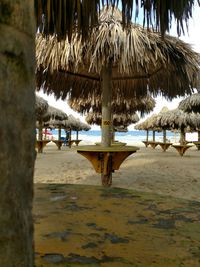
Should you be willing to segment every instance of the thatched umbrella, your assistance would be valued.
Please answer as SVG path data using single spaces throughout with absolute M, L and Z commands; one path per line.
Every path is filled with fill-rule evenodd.
M 153 138 L 154 140 L 152 141 L 155 141 L 155 131 L 162 131 L 160 126 L 157 124 L 157 120 L 158 121 L 160 116 L 162 116 L 162 114 L 170 110 L 166 107 L 163 107 L 160 112 L 151 118 L 152 119 L 148 121 L 148 125 L 149 129 L 152 129 L 153 131 Z M 163 129 L 163 143 L 166 143 L 167 140 L 166 135 L 166 129 Z
M 48 106 L 48 108 L 46 112 L 40 119 L 38 127 L 39 128 L 39 132 L 38 139 L 41 140 L 42 140 L 42 130 L 44 126 L 45 121 L 46 122 L 46 126 L 48 121 L 60 121 L 64 120 L 68 118 L 67 114 L 61 110 L 51 106 Z M 60 141 L 61 133 L 61 127 L 59 126 L 58 130 L 59 129 L 58 138 Z
M 135 124 L 135 129 L 140 130 L 146 130 L 146 141 L 143 141 L 143 142 L 145 145 L 147 147 L 149 143 L 149 131 L 152 131 L 153 133 L 153 140 L 151 141 L 155 142 L 155 132 L 158 131 L 159 131 L 160 133 L 161 129 L 154 125 L 154 123 L 156 120 L 157 114 L 152 114 L 151 116 L 141 123 L 140 123 L 136 125 Z
M 121 113 L 123 114 L 113 114 L 113 126 L 115 127 L 124 126 L 126 127 L 133 123 L 135 123 L 139 121 L 139 118 L 137 114 L 127 114 Z M 89 112 L 86 117 L 85 119 L 88 124 L 95 124 L 101 126 L 102 122 L 102 117 L 101 113 L 97 113 Z
M 37 35 L 36 42 L 37 78 L 38 87 L 44 86 L 44 90 L 51 94 L 53 91 L 56 97 L 66 98 L 67 94 L 78 96 L 83 95 L 92 90 L 96 94 L 102 91 L 102 146 L 110 146 L 111 111 L 110 113 L 112 90 L 124 91 L 123 94 L 128 98 L 137 96 L 146 95 L 148 91 L 156 96 L 159 92 L 170 98 L 183 95 L 192 91 L 194 80 L 199 70 L 199 56 L 190 49 L 189 45 L 174 37 L 167 36 L 163 40 L 159 33 L 148 31 L 139 26 L 132 24 L 129 30 L 125 31 L 122 25 L 121 14 L 117 9 L 113 13 L 110 7 L 109 9 L 104 9 L 99 18 L 99 25 L 92 30 L 89 40 L 85 43 L 80 39 L 77 34 L 72 34 L 71 44 L 66 40 L 60 42 L 55 35 L 45 39 L 42 35 Z
M 113 127 L 111 130 L 111 141 L 113 142 L 115 138 L 114 136 L 115 130 L 115 128 L 119 127 L 123 127 L 126 128 L 131 124 L 135 123 L 139 121 L 139 118 L 137 114 L 135 113 L 131 114 L 125 113 L 120 113 L 122 114 L 116 113 L 118 114 L 112 114 L 112 123 Z M 95 124 L 101 126 L 102 124 L 102 115 L 101 113 L 97 113 L 89 112 L 86 117 L 85 119 L 88 124 Z
M 68 119 L 63 121 L 64 125 L 64 127 L 66 134 L 66 141 L 67 139 L 70 144 L 71 140 L 71 131 L 78 128 L 80 123 L 81 122 L 77 120 L 74 116 L 70 114 L 68 117 Z
M 113 113 L 119 113 L 132 112 L 130 113 L 140 112 L 143 117 L 144 113 L 148 113 L 152 111 L 155 106 L 155 101 L 152 97 L 148 95 L 143 97 L 137 97 L 125 99 L 121 94 L 116 94 L 116 92 L 113 92 L 113 96 L 111 104 Z M 102 104 L 102 100 L 101 95 L 94 95 L 92 92 L 87 95 L 79 97 L 71 97 L 68 99 L 68 103 L 71 108 L 76 111 L 83 114 L 87 114 L 88 112 L 101 113 Z
M 178 108 L 186 112 L 193 112 L 200 113 L 200 93 L 197 93 L 193 94 L 180 102 Z
M 175 4 L 174 0 L 153 0 L 149 1 L 127 0 L 102 0 L 90 1 L 86 0 L 66 1 L 49 0 L 43 1 L 39 0 L 35 0 L 35 12 L 37 29 L 39 29 L 46 34 L 56 33 L 60 38 L 67 35 L 70 39 L 75 26 L 78 30 L 78 32 L 83 34 L 84 38 L 88 38 L 90 36 L 91 30 L 98 22 L 98 16 L 100 8 L 105 5 L 117 6 L 121 5 L 122 9 L 122 15 L 123 27 L 128 27 L 131 22 L 133 10 L 135 10 L 135 18 L 140 17 L 139 9 L 142 9 L 143 17 L 144 22 L 149 26 L 153 25 L 160 29 L 163 34 L 171 28 L 172 21 L 176 23 L 177 32 L 179 36 L 182 30 L 184 34 L 184 21 L 187 25 L 189 19 L 192 17 L 192 13 L 194 6 L 200 5 L 200 1 L 188 0 L 179 0 L 178 4 Z
M 36 95 L 35 109 L 36 115 L 36 120 L 39 120 L 47 111 L 49 104 L 48 106 L 48 102 L 41 97 Z
M 167 128 L 168 130 L 173 129 L 180 130 L 181 135 L 180 138 L 180 144 L 185 144 L 185 130 L 188 126 L 192 129 L 194 130 L 200 128 L 200 114 L 190 113 L 183 112 L 183 111 L 179 109 L 175 109 L 163 113 L 161 114 L 160 115 L 157 119 L 156 125 L 159 127 L 161 127 L 166 130 Z

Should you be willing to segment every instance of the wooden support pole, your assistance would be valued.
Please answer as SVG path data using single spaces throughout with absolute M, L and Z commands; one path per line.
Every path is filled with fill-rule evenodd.
M 166 143 L 166 129 L 164 129 L 163 132 L 163 143 Z
M 146 140 L 148 143 L 149 130 L 146 130 Z
M 43 125 L 42 121 L 39 121 L 38 134 L 38 140 L 41 141 L 43 140 L 43 135 L 42 131 L 43 129 Z
M 111 114 L 111 108 L 112 88 L 112 71 L 111 64 L 108 64 L 108 66 L 103 67 L 102 72 L 102 136 L 101 145 L 106 147 L 107 146 L 111 146 L 111 131 L 112 127 Z
M 155 142 L 155 130 L 153 130 L 153 142 Z
M 58 131 L 58 140 L 61 140 L 61 126 L 59 126 Z
M 181 128 L 180 137 L 180 143 L 181 145 L 185 144 L 185 133 L 184 128 Z

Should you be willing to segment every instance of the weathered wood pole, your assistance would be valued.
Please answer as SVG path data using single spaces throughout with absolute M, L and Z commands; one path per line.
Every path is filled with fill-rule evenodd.
M 110 63 L 109 62 L 108 66 L 103 67 L 102 72 L 102 136 L 101 145 L 106 147 L 111 146 L 111 138 L 112 140 L 111 134 L 112 130 L 111 111 L 112 89 L 112 68 Z
M 149 131 L 149 130 L 146 130 L 146 140 L 148 143 Z
M 41 121 L 39 121 L 38 130 L 38 140 L 41 141 L 43 140 L 43 122 Z
M 198 142 L 200 142 L 200 131 L 198 131 Z
M 61 140 L 61 126 L 59 126 L 58 129 L 58 140 Z
M 155 130 L 153 130 L 153 142 L 155 142 Z
M 0 135 L 1 144 L 0 155 L 0 257 L 0 267 L 34 267 L 33 223 L 32 212 L 33 188 L 33 176 L 35 156 L 35 75 L 35 42 L 34 11 L 34 1 L 26 0 L 19 0 L 15 1 L 7 0 L 0 1 L 0 88 L 0 112 L 1 116 Z
M 166 143 L 167 138 L 166 137 L 166 129 L 164 129 L 163 132 L 163 143 Z
M 76 140 L 78 140 L 79 131 L 77 129 L 76 134 Z
M 181 127 L 180 131 L 181 129 L 180 134 L 180 143 L 181 145 L 185 144 L 185 129 L 186 128 L 182 127 Z

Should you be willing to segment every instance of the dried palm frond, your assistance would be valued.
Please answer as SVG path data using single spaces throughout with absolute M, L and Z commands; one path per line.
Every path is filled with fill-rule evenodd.
M 179 109 L 174 109 L 161 114 L 157 117 L 156 125 L 164 129 L 174 129 L 179 130 L 184 129 L 188 127 L 194 131 L 200 128 L 200 114 L 191 113 L 187 113 Z
M 152 111 L 155 106 L 155 101 L 151 96 L 139 97 L 137 98 L 125 99 L 119 91 L 119 94 L 113 96 L 112 104 L 112 112 L 115 113 L 124 113 L 129 112 L 127 113 L 132 114 L 138 111 L 141 113 L 141 116 Z M 88 112 L 101 113 L 102 101 L 101 96 L 99 95 L 95 95 L 92 93 L 90 93 L 86 96 L 80 96 L 76 98 L 75 97 L 71 97 L 68 99 L 68 103 L 71 108 L 76 111 L 83 114 L 87 114 Z
M 198 113 L 196 112 L 200 113 L 200 93 L 196 93 L 192 95 L 183 100 L 179 103 L 179 109 L 180 109 L 186 112 L 193 112 Z
M 47 111 L 48 107 L 48 102 L 41 97 L 40 97 L 36 95 L 35 109 L 36 115 L 36 120 L 40 119 Z
M 42 116 L 42 121 L 46 122 L 50 120 L 64 120 L 68 118 L 67 114 L 61 110 L 51 106 L 48 106 L 47 112 Z
M 78 97 L 81 95 L 86 95 L 92 91 L 96 95 L 101 95 L 101 74 L 102 68 L 108 64 L 112 63 L 112 83 L 113 93 L 122 92 L 123 97 L 127 99 L 140 96 L 145 96 L 149 92 L 154 96 L 161 94 L 171 99 L 176 96 L 182 96 L 193 92 L 193 88 L 199 73 L 199 54 L 193 52 L 189 45 L 174 37 L 166 36 L 164 40 L 159 33 L 144 29 L 143 27 L 133 24 L 130 25 L 129 30 L 124 30 L 122 22 L 119 20 L 120 14 L 119 10 L 104 9 L 99 18 L 99 24 L 92 31 L 87 42 L 83 42 L 79 36 L 75 33 L 72 35 L 71 44 L 67 39 L 60 41 L 56 35 L 45 37 L 38 33 L 36 38 L 37 88 L 43 87 L 45 92 L 49 93 L 54 93 L 57 98 L 65 99 L 68 95 Z
M 97 0 L 93 1 L 89 0 L 64 0 L 60 1 L 56 0 L 34 0 L 35 6 L 35 13 L 37 29 L 46 34 L 52 34 L 56 33 L 60 38 L 67 34 L 70 40 L 75 27 L 78 31 L 78 32 L 83 34 L 84 38 L 88 37 L 91 29 L 98 23 L 98 16 L 101 6 L 110 5 L 117 7 L 121 4 L 122 8 L 122 17 L 123 27 L 129 26 L 131 21 L 133 9 L 135 10 L 135 18 L 140 17 L 139 8 L 142 8 L 141 12 L 143 15 L 143 21 L 149 26 L 154 25 L 162 31 L 163 35 L 166 30 L 169 31 L 172 19 L 177 22 L 177 31 L 179 35 L 182 29 L 184 33 L 183 22 L 187 23 L 190 17 L 192 17 L 192 11 L 195 4 L 194 0 L 181 0 L 177 1 L 171 0 L 155 0 L 149 1 L 125 0 L 121 1 L 115 0 Z M 199 6 L 199 0 L 195 2 Z
M 63 128 L 67 130 L 72 129 L 70 130 L 79 131 L 83 131 L 81 130 L 87 131 L 91 129 L 91 127 L 87 124 L 82 122 L 78 119 L 74 117 L 74 116 L 70 114 L 67 119 L 63 121 Z
M 139 118 L 137 114 L 131 114 L 133 115 L 127 114 L 113 114 L 113 125 L 114 127 L 123 126 L 127 127 L 128 126 L 131 124 L 135 123 L 139 121 Z M 95 124 L 101 126 L 102 118 L 102 117 L 101 113 L 95 113 L 89 112 L 86 117 L 85 119 L 88 124 Z

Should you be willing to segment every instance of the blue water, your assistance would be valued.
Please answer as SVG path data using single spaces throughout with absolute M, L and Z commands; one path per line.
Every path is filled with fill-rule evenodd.
M 131 142 L 135 142 L 139 141 L 146 140 L 146 131 L 142 131 L 134 130 L 133 131 L 123 132 L 118 132 L 115 134 L 116 140 L 120 141 Z M 79 135 L 79 139 L 87 141 L 96 142 L 100 142 L 101 138 L 101 131 L 97 130 L 91 130 L 89 131 L 80 131 L 78 137 Z M 162 132 L 160 133 L 156 132 L 155 136 L 155 140 L 160 141 L 162 141 L 163 136 Z M 174 142 L 174 133 L 167 131 L 167 138 L 172 141 L 173 140 Z M 52 130 L 52 134 L 55 136 L 59 135 L 58 134 L 58 131 L 56 130 Z M 74 131 L 72 131 L 72 139 L 76 139 L 76 132 Z M 64 137 L 66 136 L 64 130 L 61 131 L 61 136 Z M 152 140 L 152 133 L 150 130 L 149 135 L 149 140 Z M 179 137 L 178 133 L 176 136 L 177 140 Z

